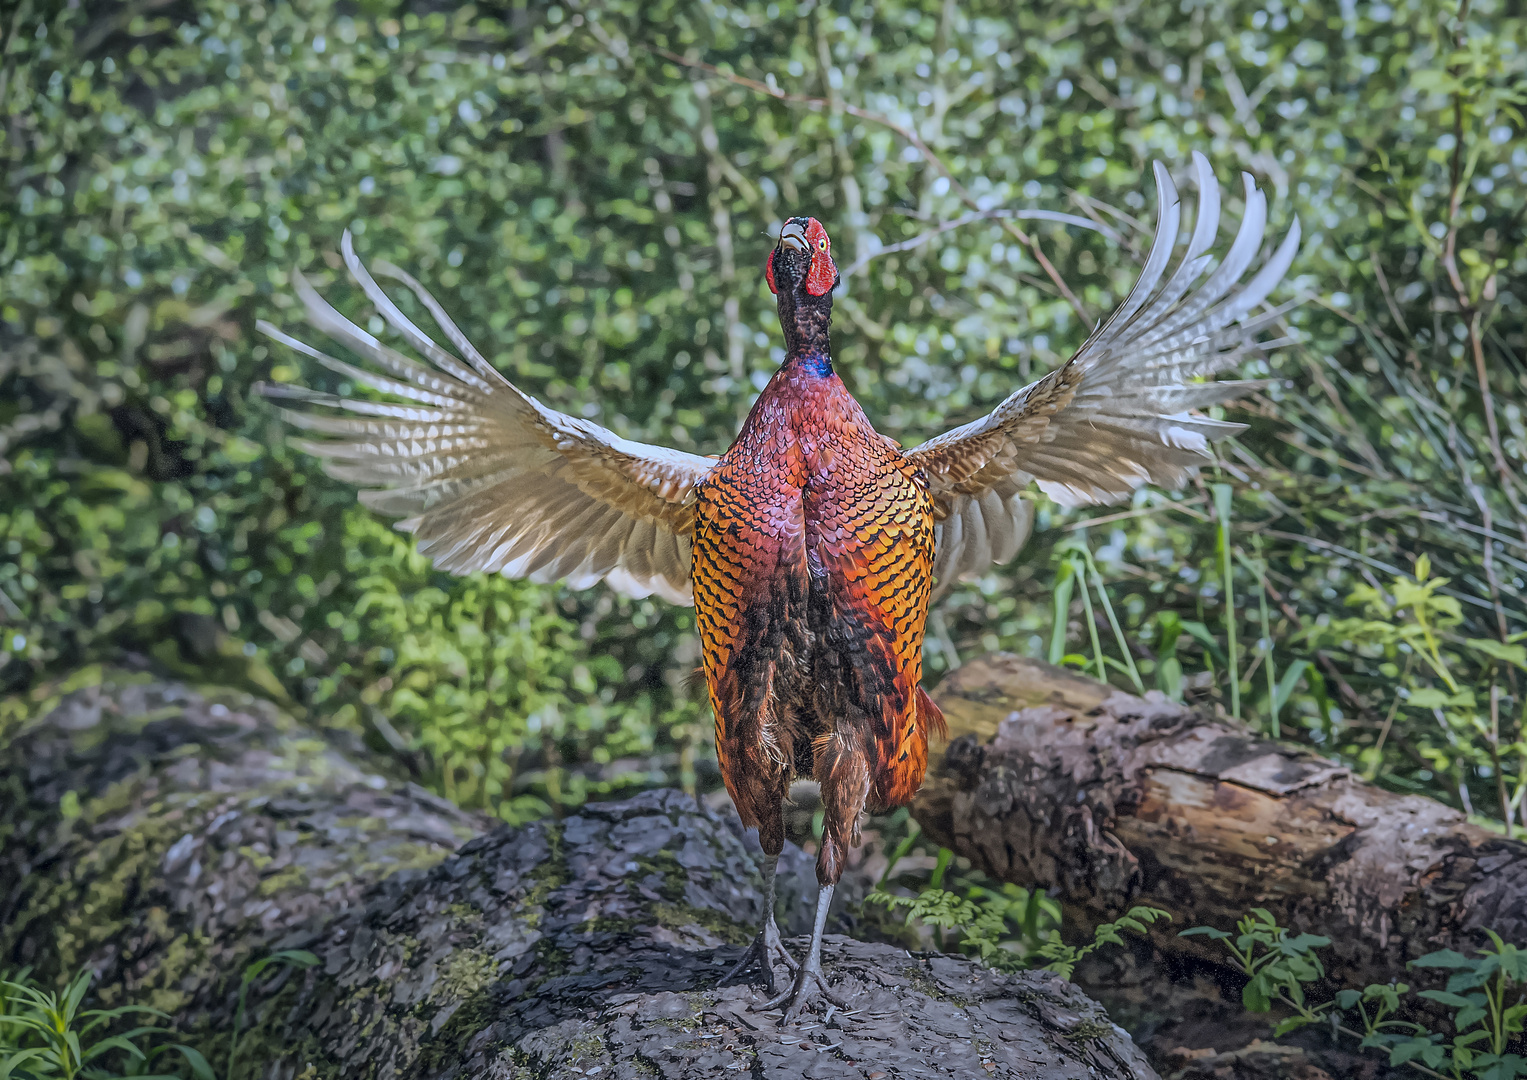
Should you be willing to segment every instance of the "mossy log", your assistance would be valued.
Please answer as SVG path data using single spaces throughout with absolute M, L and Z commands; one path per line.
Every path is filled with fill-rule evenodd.
M 0 966 L 28 964 L 47 983 L 88 964 L 104 1000 L 157 1003 L 214 1062 L 224 1062 L 243 964 L 273 948 L 308 948 L 322 961 L 311 969 L 280 968 L 254 985 L 249 1027 L 234 1064 L 239 1080 L 329 1077 L 857 1077 L 1151 1078 L 1156 1075 L 1126 1034 L 1074 986 L 1044 972 L 1001 976 L 966 961 L 829 937 L 826 958 L 835 988 L 853 1002 L 781 1029 L 777 1014 L 752 1012 L 760 987 L 721 983 L 763 910 L 754 854 L 737 822 L 671 790 L 584 808 L 569 818 L 483 832 L 486 823 L 401 780 L 346 733 L 316 731 L 252 699 L 109 675 L 46 706 L 0 749 L 0 861 L 7 883 L 0 912 Z
M 1081 932 L 1137 903 L 1165 908 L 1175 921 L 1154 931 L 1148 972 L 1092 967 L 1078 978 L 1134 1030 L 1182 1021 L 1185 992 L 1164 989 L 1160 977 L 1175 963 L 1201 984 L 1187 996 L 1204 999 L 1203 962 L 1222 958 L 1206 939 L 1177 937 L 1182 928 L 1206 924 L 1228 930 L 1252 907 L 1267 907 L 1284 926 L 1332 938 L 1323 955 L 1333 986 L 1409 979 L 1405 963 L 1435 949 L 1473 950 L 1491 927 L 1513 942 L 1527 942 L 1527 845 L 1468 823 L 1462 814 L 1431 799 L 1388 792 L 1299 747 L 1258 738 L 1243 725 L 1176 704 L 1153 692 L 1142 699 L 1038 661 L 993 653 L 947 676 L 935 694 L 949 724 L 951 741 L 932 769 L 913 811 L 926 832 L 998 879 L 1054 891 Z
M 0 968 L 28 966 L 44 981 L 58 980 L 87 965 L 95 970 L 103 999 L 151 1005 L 180 1017 L 183 1025 L 225 1027 L 229 1017 L 228 974 L 277 943 L 303 934 L 314 919 L 353 906 L 369 886 L 390 873 L 432 866 L 484 829 L 487 822 L 396 776 L 347 732 L 317 731 L 261 700 L 236 691 L 200 691 L 131 673 L 84 671 L 53 699 L 35 703 L 33 719 L 11 718 L 0 732 Z

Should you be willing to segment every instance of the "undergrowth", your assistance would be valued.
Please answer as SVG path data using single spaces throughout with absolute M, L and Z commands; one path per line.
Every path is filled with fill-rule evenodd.
M 268 969 L 284 967 L 309 968 L 319 961 L 306 950 L 281 950 L 249 963 L 241 974 L 227 1057 L 221 1078 L 198 1048 L 175 1041 L 168 1014 L 146 1006 L 130 1004 L 106 1009 L 84 1009 L 94 977 L 89 969 L 82 970 L 59 991 L 50 991 L 35 983 L 28 968 L 0 979 L 0 1080 L 232 1080 L 253 1075 L 259 1064 L 239 1057 L 240 1036 L 245 1025 L 249 990 Z
M 1201 935 L 1222 944 L 1232 966 L 1247 977 L 1241 999 L 1249 1012 L 1265 1013 L 1279 1006 L 1289 1014 L 1275 1026 L 1274 1035 L 1283 1035 L 1303 1027 L 1328 1024 L 1333 1034 L 1357 1039 L 1361 1047 L 1385 1052 L 1391 1065 L 1409 1065 L 1417 1072 L 1459 1080 L 1509 1080 L 1527 1075 L 1527 1047 L 1521 1038 L 1527 1018 L 1527 949 L 1505 942 L 1495 931 L 1484 931 L 1489 943 L 1468 956 L 1453 950 L 1434 951 L 1410 962 L 1409 968 L 1448 973 L 1444 988 L 1413 991 L 1408 984 L 1397 982 L 1342 989 L 1325 1000 L 1313 1000 L 1308 991 L 1327 974 L 1318 952 L 1331 944 L 1329 938 L 1307 933 L 1291 935 L 1266 909 L 1255 908 L 1238 923 L 1235 934 L 1207 926 L 1182 931 L 1183 936 Z M 1410 995 L 1447 1010 L 1449 1031 L 1440 1032 L 1401 1014 Z

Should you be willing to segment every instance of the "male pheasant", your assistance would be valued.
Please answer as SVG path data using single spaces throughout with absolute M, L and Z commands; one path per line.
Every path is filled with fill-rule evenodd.
M 404 315 L 359 262 L 346 233 L 341 247 L 349 271 L 400 340 L 430 362 L 420 364 L 342 317 L 294 273 L 309 322 L 370 361 L 381 373 L 336 360 L 262 323 L 263 332 L 360 384 L 404 403 L 332 396 L 288 386 L 265 387 L 266 394 L 344 409 L 350 416 L 284 410 L 292 425 L 326 438 L 297 444 L 325 461 L 331 475 L 361 485 L 363 503 L 396 516 L 440 568 L 457 573 L 484 571 L 583 588 L 603 580 L 625 594 L 695 604 L 724 783 L 745 825 L 759 830 L 770 900 L 759 935 L 738 968 L 758 960 L 772 991 L 775 962 L 797 972 L 792 987 L 764 1007 L 790 1002 L 787 1019 L 826 988 L 820 954 L 826 915 L 861 813 L 908 804 L 924 776 L 930 736 L 944 731 L 941 713 L 920 686 L 925 617 L 932 597 L 955 580 L 1014 557 L 1031 529 L 1030 481 L 1057 502 L 1073 505 L 1119 500 L 1147 482 L 1175 488 L 1212 457 L 1211 441 L 1242 428 L 1192 411 L 1233 400 L 1248 384 L 1206 381 L 1254 351 L 1283 343 L 1257 340 L 1283 309 L 1256 311 L 1286 272 L 1300 243 L 1298 222 L 1257 272 L 1240 282 L 1262 249 L 1267 200 L 1245 175 L 1245 214 L 1228 253 L 1216 267 L 1207 253 L 1219 230 L 1219 188 L 1205 158 L 1194 155 L 1199 207 L 1185 254 L 1167 277 L 1181 222 L 1179 199 L 1166 169 L 1155 165 L 1159 225 L 1143 271 L 1130 295 L 1065 364 L 1010 396 L 989 414 L 906 452 L 876 430 L 833 369 L 827 329 L 838 275 L 825 229 L 809 216 L 787 220 L 765 267 L 786 341 L 786 360 L 762 392 L 731 448 L 718 459 L 628 441 L 593 423 L 551 410 L 517 389 L 482 357 L 422 286 L 398 268 L 379 262 L 375 269 L 412 290 L 457 352 L 443 349 Z M 819 780 L 824 810 L 816 922 L 807 957 L 798 965 L 781 943 L 773 911 L 773 877 L 784 838 L 782 804 L 796 775 Z

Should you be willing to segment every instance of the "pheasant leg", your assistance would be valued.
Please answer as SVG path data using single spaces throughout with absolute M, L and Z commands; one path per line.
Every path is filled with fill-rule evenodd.
M 826 982 L 821 965 L 821 950 L 827 917 L 834 891 L 834 885 L 824 885 L 820 887 L 814 928 L 807 960 L 799 967 L 792 988 L 757 1007 L 761 1011 L 772 1009 L 789 1002 L 781 1024 L 792 1023 L 805 1006 L 820 996 L 841 1008 L 847 1008 L 846 1003 L 831 991 Z
M 723 984 L 729 983 L 749 968 L 754 962 L 758 962 L 765 976 L 767 993 L 773 994 L 776 988 L 773 968 L 776 963 L 782 964 L 793 974 L 801 966 L 783 945 L 775 915 L 775 880 L 779 855 L 770 856 L 766 855 L 763 870 L 765 889 L 765 912 L 761 929 L 739 962 L 722 980 Z

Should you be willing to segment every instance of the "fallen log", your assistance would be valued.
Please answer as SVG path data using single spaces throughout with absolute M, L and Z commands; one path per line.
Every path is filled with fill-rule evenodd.
M 1205 715 L 1152 693 L 1142 699 L 1038 661 L 997 653 L 963 666 L 944 680 L 935 696 L 948 722 L 951 740 L 912 811 L 927 833 L 997 879 L 1053 891 L 1082 932 L 1138 903 L 1165 908 L 1175 919 L 1150 937 L 1158 958 L 1218 962 L 1223 956 L 1202 938 L 1179 938 L 1176 931 L 1201 924 L 1228 930 L 1253 906 L 1266 907 L 1287 927 L 1332 938 L 1323 956 L 1333 985 L 1356 985 L 1408 978 L 1404 963 L 1436 949 L 1473 950 L 1489 927 L 1514 942 L 1527 942 L 1527 846 L 1468 823 L 1463 815 L 1431 799 L 1385 791 L 1303 748 L 1258 738 L 1242 724 Z M 1140 1024 L 1159 1022 L 1182 996 L 1150 991 L 1136 994 Z
M 246 1078 L 379 1077 L 855 1077 L 1152 1078 L 1156 1075 L 1126 1034 L 1074 986 L 1044 972 L 998 975 L 964 960 L 829 937 L 826 958 L 835 987 L 853 1003 L 783 1029 L 774 1015 L 751 1012 L 759 987 L 719 984 L 752 932 L 762 907 L 754 855 L 737 823 L 672 790 L 585 808 L 566 819 L 482 832 L 485 822 L 401 780 L 346 732 L 318 731 L 243 695 L 192 692 L 181 686 L 110 676 L 43 707 L 0 747 L 0 870 L 8 883 L 0 909 L 0 966 L 31 964 L 40 980 L 56 983 L 83 963 L 96 971 L 99 998 L 158 1004 L 212 1061 L 223 1063 L 244 963 L 272 949 L 310 949 L 321 963 L 306 970 L 278 968 L 256 984 L 234 1072 Z

